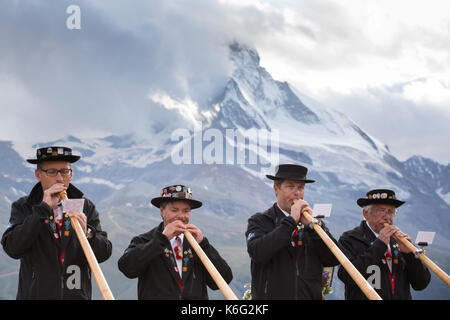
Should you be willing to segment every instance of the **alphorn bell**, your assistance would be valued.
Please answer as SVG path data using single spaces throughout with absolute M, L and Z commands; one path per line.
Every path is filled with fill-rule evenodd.
M 399 237 L 395 234 L 394 233 L 394 238 L 399 242 L 400 242 L 404 245 L 413 253 L 428 267 L 445 283 L 449 286 L 450 286 L 450 278 L 448 274 L 446 273 L 431 260 L 422 252 L 417 248 L 409 241 L 405 238 L 403 237 Z M 384 222 L 384 226 L 388 226 L 389 224 Z
M 186 230 L 184 231 L 184 235 L 189 242 L 191 246 L 194 250 L 209 273 L 216 284 L 227 300 L 238 300 L 237 296 L 234 293 L 231 289 L 218 271 L 202 249 L 190 232 Z
M 307 212 L 303 210 L 302 215 L 307 219 L 308 223 L 312 223 L 314 229 L 330 250 L 335 256 L 361 290 L 369 300 L 382 300 L 381 298 L 373 288 L 367 281 L 339 248 L 331 239 L 316 221 L 318 220 L 314 218 Z M 297 201 L 295 198 L 294 203 Z
M 74 217 L 70 217 L 71 224 L 77 236 L 85 255 L 95 279 L 100 292 L 104 300 L 114 300 L 113 294 L 110 289 L 102 272 L 95 256 L 82 228 L 78 220 Z M 60 200 L 67 200 L 67 195 L 66 191 L 59 192 Z

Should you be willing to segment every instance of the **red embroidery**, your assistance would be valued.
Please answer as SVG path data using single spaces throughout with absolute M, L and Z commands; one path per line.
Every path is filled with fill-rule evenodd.
M 64 264 L 65 250 L 63 250 L 61 254 L 60 260 L 61 264 L 61 265 L 65 265 Z

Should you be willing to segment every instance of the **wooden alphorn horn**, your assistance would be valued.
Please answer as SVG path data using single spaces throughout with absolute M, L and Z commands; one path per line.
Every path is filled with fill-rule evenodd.
M 345 255 L 331 239 L 316 221 L 318 220 L 314 218 L 307 212 L 303 210 L 302 214 L 308 221 L 308 223 L 312 223 L 314 229 L 330 250 L 335 256 L 348 273 L 352 278 L 357 285 L 369 300 L 382 300 L 381 298 L 373 288 L 350 261 Z M 297 201 L 295 198 L 294 203 Z
M 194 250 L 209 273 L 216 284 L 227 300 L 238 300 L 237 296 L 234 293 L 231 289 L 218 271 L 202 249 L 190 232 L 186 230 L 184 231 L 184 235 L 189 242 L 191 246 Z
M 74 217 L 70 217 L 71 224 L 77 236 L 85 255 L 95 279 L 100 292 L 104 300 L 115 300 L 111 291 L 101 270 L 96 258 L 81 226 L 78 220 Z M 62 201 L 67 199 L 67 195 L 66 191 L 62 191 L 59 195 Z
M 409 241 L 405 238 L 403 237 L 399 237 L 395 234 L 394 233 L 394 238 L 399 242 L 400 242 L 404 245 L 413 253 L 428 267 L 445 283 L 449 286 L 450 286 L 450 278 L 448 274 L 446 273 L 431 260 L 424 254 L 424 252 L 415 247 L 414 244 Z M 384 226 L 387 226 L 391 224 L 385 223 L 384 222 Z

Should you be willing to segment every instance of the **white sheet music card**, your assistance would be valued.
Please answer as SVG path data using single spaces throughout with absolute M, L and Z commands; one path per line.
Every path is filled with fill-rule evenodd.
M 417 235 L 416 242 L 415 240 L 416 244 L 417 244 L 421 242 L 425 242 L 429 244 L 432 244 L 435 234 L 435 232 L 433 232 L 419 231 Z
M 313 211 L 314 218 L 315 217 L 319 215 L 323 215 L 325 217 L 329 217 L 331 214 L 332 204 L 314 204 Z
M 68 212 L 73 211 L 83 212 L 84 203 L 84 199 L 67 199 L 62 202 L 63 211 L 64 213 Z

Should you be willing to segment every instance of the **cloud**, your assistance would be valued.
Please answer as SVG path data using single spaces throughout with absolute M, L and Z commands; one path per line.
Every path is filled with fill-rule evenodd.
M 430 108 L 435 108 L 444 113 L 449 112 L 450 106 L 450 75 L 447 74 L 434 77 L 430 77 L 413 81 L 405 85 L 403 88 L 402 94 L 404 98 L 413 102 L 419 106 Z
M 329 92 L 325 95 L 324 104 L 338 109 L 351 118 L 368 133 L 387 144 L 391 152 L 400 160 L 405 160 L 413 155 L 420 155 L 432 158 L 444 164 L 449 164 L 450 152 L 445 146 L 450 145 L 450 138 L 448 126 L 450 122 L 450 117 L 448 113 L 444 112 L 434 104 L 424 103 L 418 104 L 405 95 L 404 89 L 411 85 L 407 83 L 390 86 L 354 90 L 350 96 L 334 92 Z
M 341 110 L 355 120 L 361 127 L 390 146 L 393 153 L 403 159 L 415 154 L 419 154 L 434 158 L 446 164 L 450 159 L 450 151 L 441 146 L 449 145 L 448 124 L 450 117 L 449 83 L 450 63 L 450 17 L 445 9 L 449 5 L 444 1 L 386 1 L 368 2 L 355 1 L 283 1 L 283 5 L 278 11 L 282 17 L 279 28 L 273 29 L 263 37 L 255 37 L 255 45 L 259 52 L 262 64 L 276 79 L 287 81 L 299 90 L 328 106 Z
M 426 134 L 429 149 L 424 151 L 425 146 L 411 148 L 411 138 L 422 139 L 423 135 L 413 131 L 423 118 L 428 120 L 428 127 L 443 129 L 442 121 L 449 118 L 448 98 L 450 59 L 450 20 L 443 1 L 381 1 L 367 3 L 358 0 L 294 1 L 222 0 L 212 1 L 194 0 L 190 1 L 136 0 L 131 4 L 122 0 L 77 1 L 81 11 L 81 30 L 66 29 L 67 8 L 73 1 L 52 2 L 35 0 L 26 3 L 19 1 L 3 1 L 0 6 L 0 110 L 8 122 L 0 128 L 0 139 L 43 140 L 70 134 L 84 136 L 128 133 L 132 130 L 140 135 L 161 130 L 161 124 L 175 119 L 182 124 L 183 116 L 175 115 L 176 109 L 169 110 L 150 97 L 169 97 L 173 103 L 192 102 L 197 109 L 190 116 L 201 112 L 223 89 L 231 71 L 227 44 L 236 39 L 256 48 L 261 58 L 261 64 L 278 80 L 287 81 L 299 90 L 321 102 L 346 112 L 364 128 L 402 154 L 421 153 L 449 161 L 450 155 L 444 155 L 441 147 L 444 134 Z M 394 125 L 396 130 L 395 138 L 386 134 Z M 389 112 L 397 122 L 382 117 Z M 407 111 L 408 123 L 401 117 Z M 366 114 L 377 115 L 369 121 Z
M 176 110 L 181 117 L 188 123 L 187 125 L 188 127 L 193 126 L 199 121 L 201 121 L 197 103 L 188 98 L 181 101 L 176 100 L 172 98 L 163 92 L 158 92 L 149 94 L 148 99 L 155 103 L 159 104 L 168 110 Z
M 20 2 L 2 2 L 0 13 L 0 43 L 6 44 L 0 52 L 0 77 L 4 79 L 12 75 L 15 79 L 10 85 L 0 87 L 0 105 L 3 113 L 7 112 L 17 122 L 26 123 L 25 129 L 3 127 L 0 133 L 2 139 L 35 138 L 37 132 L 49 139 L 56 134 L 60 135 L 99 132 L 122 134 L 130 130 L 130 123 L 134 124 L 132 128 L 143 132 L 150 126 L 155 116 L 152 105 L 147 98 L 149 92 L 162 91 L 179 100 L 189 98 L 196 101 L 202 107 L 224 88 L 229 72 L 227 37 L 217 37 L 217 33 L 201 23 L 212 24 L 205 10 L 212 9 L 217 11 L 219 7 L 207 6 L 197 12 L 187 3 L 175 6 L 164 1 L 142 1 L 130 6 L 122 1 L 79 1 L 81 12 L 81 30 L 67 30 L 65 20 L 68 16 L 65 9 L 72 3 L 60 0 L 57 4 L 35 0 L 31 5 L 24 5 Z M 6 91 L 26 92 L 26 98 L 21 98 L 22 94 L 15 94 L 16 100 L 12 102 Z M 10 107 L 16 103 L 23 107 L 19 110 Z M 185 15 L 189 10 L 194 16 Z

